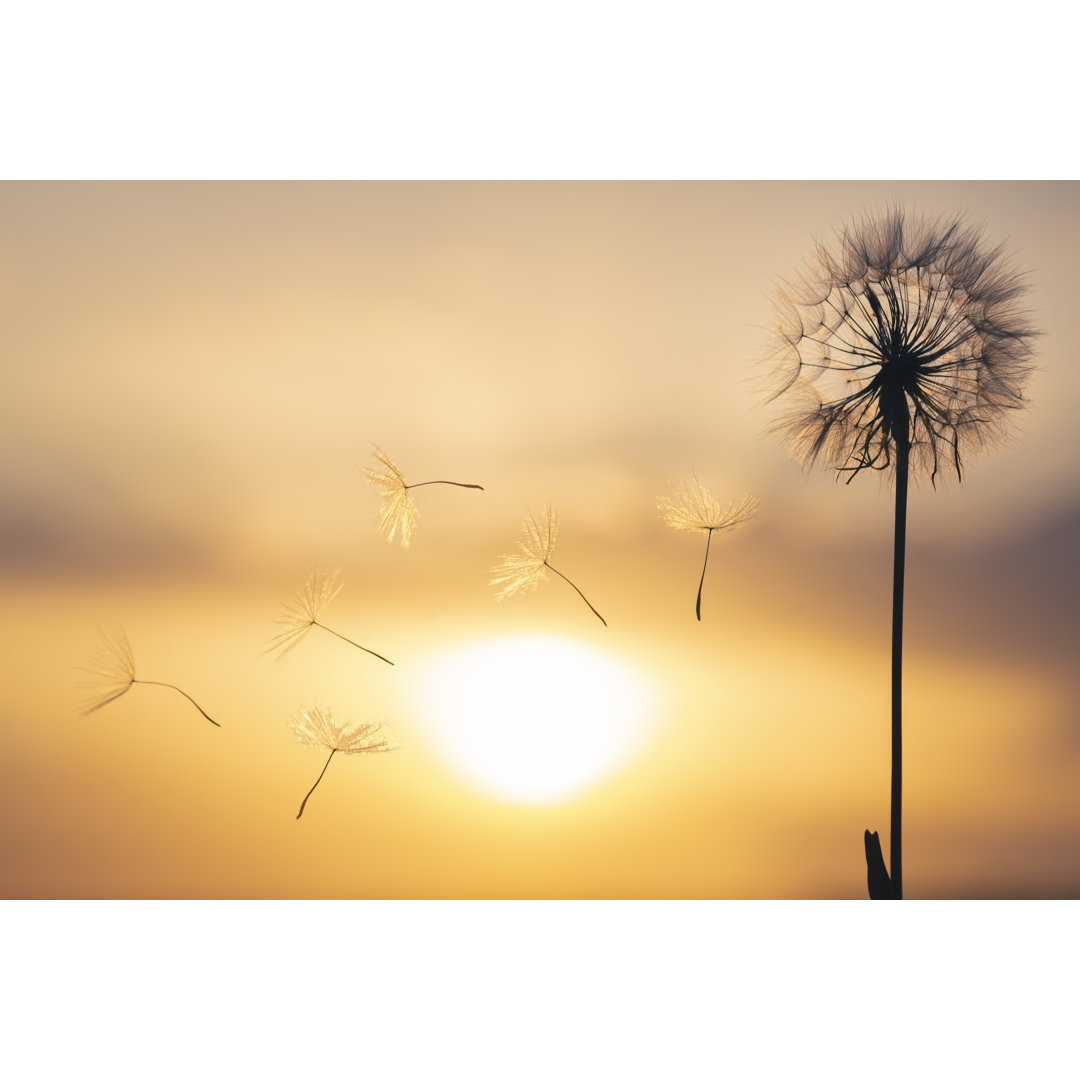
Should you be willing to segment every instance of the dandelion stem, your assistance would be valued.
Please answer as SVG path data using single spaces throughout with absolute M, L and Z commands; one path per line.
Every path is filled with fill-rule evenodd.
M 434 484 L 447 484 L 460 487 L 473 489 L 484 490 L 483 486 L 476 484 L 472 484 L 443 480 L 429 481 L 403 485 L 404 489 L 408 490 L 416 487 Z
M 333 757 L 337 750 L 333 749 L 326 762 L 315 783 L 304 798 L 295 820 L 299 820 L 303 813 L 306 803 L 316 788 L 323 777 Z
M 891 717 L 891 803 L 890 826 L 890 874 L 894 899 L 902 899 L 902 653 L 904 578 L 908 482 L 909 474 L 909 435 L 906 420 L 896 437 L 896 490 L 893 581 Z
M 599 613 L 587 599 L 578 587 L 568 578 L 555 568 L 545 561 L 544 565 L 555 573 L 573 588 L 602 623 L 606 627 L 607 623 Z
M 379 654 L 355 642 L 321 623 L 316 620 L 312 620 L 312 625 L 318 626 L 337 637 L 355 647 L 376 657 L 393 666 L 394 662 Z
M 209 717 L 201 707 L 185 692 L 175 685 L 151 680 L 137 679 L 132 679 L 132 684 L 137 683 L 148 685 L 156 685 L 170 688 L 175 690 L 190 701 L 204 717 L 212 724 L 221 728 L 221 724 Z
M 705 558 L 697 597 L 696 610 L 697 620 L 701 622 L 701 600 L 703 585 L 709 553 L 713 528 L 709 528 Z

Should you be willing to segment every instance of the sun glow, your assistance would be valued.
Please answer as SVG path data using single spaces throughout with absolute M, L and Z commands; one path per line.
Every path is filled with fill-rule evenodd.
M 457 772 L 483 790 L 508 801 L 535 804 L 565 801 L 614 771 L 640 748 L 651 726 L 655 691 L 646 676 L 606 652 L 563 638 L 547 636 L 517 636 L 483 640 L 439 655 L 426 666 L 419 680 L 422 714 L 433 743 Z

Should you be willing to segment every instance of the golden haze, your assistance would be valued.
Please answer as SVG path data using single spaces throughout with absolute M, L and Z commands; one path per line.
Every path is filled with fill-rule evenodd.
M 905 688 L 905 883 L 907 895 L 1075 895 L 1080 886 L 1076 543 L 1080 527 L 1074 297 L 1080 189 L 1075 183 L 555 184 L 7 184 L 0 186 L 0 289 L 5 300 L 0 562 L 6 677 L 0 695 L 5 897 L 858 897 L 865 894 L 862 829 L 887 830 L 891 499 L 871 476 L 845 486 L 822 471 L 804 475 L 765 431 L 770 417 L 752 383 L 768 326 L 771 279 L 795 270 L 811 240 L 859 209 L 900 201 L 923 213 L 964 209 L 1031 268 L 1031 306 L 1044 332 L 1018 440 L 970 466 L 964 485 L 913 491 L 909 522 Z M 502 634 L 538 632 L 598 646 L 644 673 L 659 689 L 654 725 L 640 753 L 572 800 L 542 806 L 505 803 L 461 781 L 426 738 L 409 679 L 441 650 Z M 141 685 L 87 719 L 77 716 L 79 672 L 96 624 L 124 623 L 142 677 L 176 682 L 224 726 L 215 730 L 172 691 Z M 336 760 L 298 823 L 295 809 L 322 764 L 288 733 L 287 718 L 305 704 L 330 705 L 341 718 L 385 720 L 402 745 L 392 754 Z M 490 568 L 514 546 L 526 514 L 557 505 L 561 532 L 553 561 L 608 620 L 606 629 L 560 580 L 496 604 Z M 655 499 L 695 473 L 724 504 L 755 491 L 758 517 L 713 541 L 699 625 L 693 611 L 704 539 L 664 527 Z M 260 655 L 280 610 L 316 566 L 341 567 L 344 587 L 326 614 L 326 624 L 395 661 L 393 668 L 315 631 L 280 661 Z M 378 494 L 362 476 L 377 444 L 413 479 L 482 483 L 484 492 L 432 486 L 414 491 L 420 514 L 407 551 L 377 534 Z M 557 714 L 533 738 L 574 741 Z

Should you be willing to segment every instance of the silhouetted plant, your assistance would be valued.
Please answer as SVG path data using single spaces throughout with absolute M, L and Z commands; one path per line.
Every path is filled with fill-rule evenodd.
M 340 571 L 328 572 L 317 570 L 310 575 L 302 592 L 298 593 L 295 600 L 283 605 L 283 613 L 276 621 L 287 627 L 269 641 L 264 653 L 277 651 L 278 658 L 283 656 L 302 640 L 313 626 L 317 626 L 355 647 L 393 666 L 393 661 L 355 642 L 320 622 L 319 617 L 322 611 L 341 590 Z
M 81 708 L 82 715 L 88 715 L 121 697 L 135 684 L 162 686 L 173 689 L 187 699 L 211 724 L 220 727 L 219 723 L 208 716 L 202 708 L 184 691 L 172 684 L 137 678 L 134 657 L 128 638 L 122 628 L 117 628 L 111 636 L 99 628 L 98 637 L 89 660 L 89 666 L 82 669 L 96 678 L 92 684 L 98 687 L 97 692 L 83 702 Z
M 549 560 L 555 547 L 558 533 L 557 515 L 550 506 L 539 520 L 531 514 L 524 524 L 524 536 L 517 542 L 522 554 L 504 554 L 493 569 L 492 585 L 503 585 L 495 599 L 500 600 L 518 593 L 527 593 L 536 589 L 546 576 L 546 570 L 551 570 L 570 585 L 602 623 L 606 626 L 606 621 L 573 582 L 550 564 Z
M 335 753 L 352 754 L 386 752 L 396 748 L 390 745 L 388 737 L 383 732 L 383 725 L 376 723 L 359 724 L 351 727 L 334 721 L 331 709 L 302 708 L 298 716 L 290 720 L 289 726 L 301 744 L 312 749 L 331 751 L 315 783 L 304 798 L 296 818 L 300 819 L 308 800 L 323 777 Z
M 1027 286 L 998 248 L 986 249 L 979 230 L 957 217 L 931 219 L 908 217 L 897 207 L 879 216 L 866 216 L 840 231 L 833 248 L 818 242 L 806 270 L 777 296 L 779 319 L 775 333 L 776 384 L 772 396 L 791 401 L 791 410 L 774 425 L 807 466 L 820 459 L 851 479 L 864 469 L 878 470 L 895 484 L 891 697 L 892 741 L 890 859 L 890 894 L 902 899 L 902 635 L 908 477 L 928 477 L 934 487 L 940 474 L 962 478 L 962 454 L 985 449 L 1005 439 L 1012 410 L 1021 408 L 1035 331 L 1020 303 Z
M 682 483 L 673 486 L 673 497 L 661 496 L 657 504 L 664 522 L 676 530 L 707 531 L 707 542 L 705 556 L 696 602 L 696 617 L 701 621 L 701 597 L 713 531 L 731 530 L 757 513 L 757 497 L 751 494 L 744 495 L 741 501 L 724 509 L 712 496 L 709 490 L 695 478 L 692 484 Z
M 868 892 L 871 899 L 892 899 L 894 892 L 888 871 L 885 866 L 878 833 L 864 830 L 864 850 L 867 867 L 867 876 Z
M 374 456 L 387 471 L 381 472 L 368 468 L 364 469 L 368 480 L 382 491 L 383 501 L 378 512 L 379 530 L 392 542 L 396 534 L 400 534 L 400 541 L 403 547 L 408 547 L 414 527 L 420 513 L 413 498 L 409 493 L 414 488 L 436 484 L 443 484 L 479 490 L 484 490 L 481 485 L 444 480 L 435 480 L 408 484 L 405 480 L 402 473 L 386 454 L 377 447 L 373 451 Z

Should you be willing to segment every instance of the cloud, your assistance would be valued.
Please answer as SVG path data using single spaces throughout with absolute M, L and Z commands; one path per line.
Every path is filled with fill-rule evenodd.
M 128 505 L 122 513 L 110 514 L 111 507 L 80 501 L 57 503 L 25 498 L 21 500 L 5 499 L 0 517 L 0 574 L 60 578 L 115 578 L 154 575 L 177 575 L 210 569 L 214 561 L 206 545 L 190 532 L 180 531 Z

